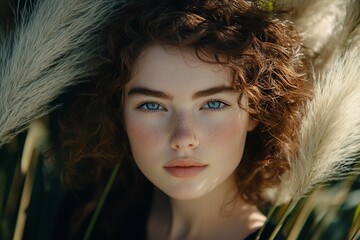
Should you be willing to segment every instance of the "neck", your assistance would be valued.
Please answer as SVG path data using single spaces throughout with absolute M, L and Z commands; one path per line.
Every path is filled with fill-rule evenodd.
M 172 217 L 172 221 L 173 225 L 188 225 L 194 228 L 197 227 L 205 223 L 208 224 L 221 218 L 227 218 L 231 216 L 231 212 L 233 211 L 237 201 L 236 186 L 232 187 L 224 182 L 225 183 L 221 184 L 225 186 L 219 186 L 209 193 L 199 198 L 188 200 L 180 200 L 169 198 L 170 202 Z
M 155 195 L 157 195 L 158 200 L 154 200 L 161 203 L 161 219 L 158 219 L 165 225 L 162 225 L 167 239 L 208 239 L 218 237 L 219 240 L 225 236 L 224 234 L 235 237 L 238 239 L 244 238 L 263 224 L 264 220 L 264 216 L 257 210 L 256 206 L 244 202 L 238 195 L 238 191 L 235 182 L 235 177 L 231 177 L 209 193 L 199 198 L 187 200 L 179 200 L 168 197 L 160 191 L 156 191 Z

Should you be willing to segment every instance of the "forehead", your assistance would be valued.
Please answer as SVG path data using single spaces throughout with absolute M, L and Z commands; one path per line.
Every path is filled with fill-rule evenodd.
M 228 68 L 219 64 L 207 63 L 199 59 L 195 52 L 189 49 L 180 49 L 172 46 L 152 45 L 145 49 L 139 56 L 136 62 L 133 76 L 128 85 L 139 85 L 147 87 L 164 87 L 168 85 L 175 87 L 181 85 L 183 88 L 187 86 L 189 87 L 201 89 L 209 85 L 217 85 L 232 86 L 232 80 L 230 72 Z

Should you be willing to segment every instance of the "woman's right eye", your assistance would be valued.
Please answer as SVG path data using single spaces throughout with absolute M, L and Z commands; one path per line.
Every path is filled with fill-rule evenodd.
M 164 110 L 164 108 L 159 104 L 153 102 L 150 102 L 142 104 L 137 108 L 139 109 L 147 111 L 153 111 Z

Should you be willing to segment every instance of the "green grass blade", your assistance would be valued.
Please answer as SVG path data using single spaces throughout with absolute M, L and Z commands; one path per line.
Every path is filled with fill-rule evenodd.
M 298 202 L 299 201 L 295 201 L 291 200 L 285 211 L 282 215 L 272 234 L 270 235 L 269 240 L 274 240 L 276 236 L 280 230 L 283 225 L 285 220 L 287 217 L 292 211 Z
M 267 216 L 266 220 L 258 233 L 255 240 L 259 240 L 265 228 L 265 227 L 269 221 L 271 217 L 275 211 L 275 209 L 278 207 L 275 205 L 273 205 L 270 210 L 268 214 L 267 215 Z
M 83 240 L 88 240 L 90 237 L 94 227 L 100 214 L 106 199 L 112 186 L 117 174 L 120 167 L 120 163 L 117 163 L 114 168 L 112 172 L 108 182 L 101 197 L 93 215 L 88 227 L 85 233 Z
M 353 220 L 352 226 L 349 232 L 350 235 L 349 239 L 354 240 L 358 233 L 359 233 L 360 229 L 360 202 L 359 202 L 355 211 L 354 217 Z

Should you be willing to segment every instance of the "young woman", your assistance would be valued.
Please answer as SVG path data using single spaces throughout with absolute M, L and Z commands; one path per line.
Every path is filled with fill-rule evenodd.
M 302 105 L 311 97 L 310 82 L 298 35 L 292 24 L 275 18 L 260 10 L 250 1 L 237 0 L 171 1 L 133 0 L 125 3 L 110 27 L 107 36 L 107 41 L 97 62 L 101 64 L 91 82 L 83 84 L 61 120 L 63 157 L 66 161 L 65 180 L 72 186 L 81 188 L 88 196 L 77 209 L 69 225 L 73 232 L 63 237 L 81 237 L 88 222 L 88 214 L 93 208 L 115 164 L 121 164 L 116 180 L 93 234 L 93 238 L 150 239 L 254 239 L 266 218 L 256 207 L 266 202 L 264 191 L 279 184 L 283 173 L 288 169 L 288 155 L 297 148 L 296 137 Z

